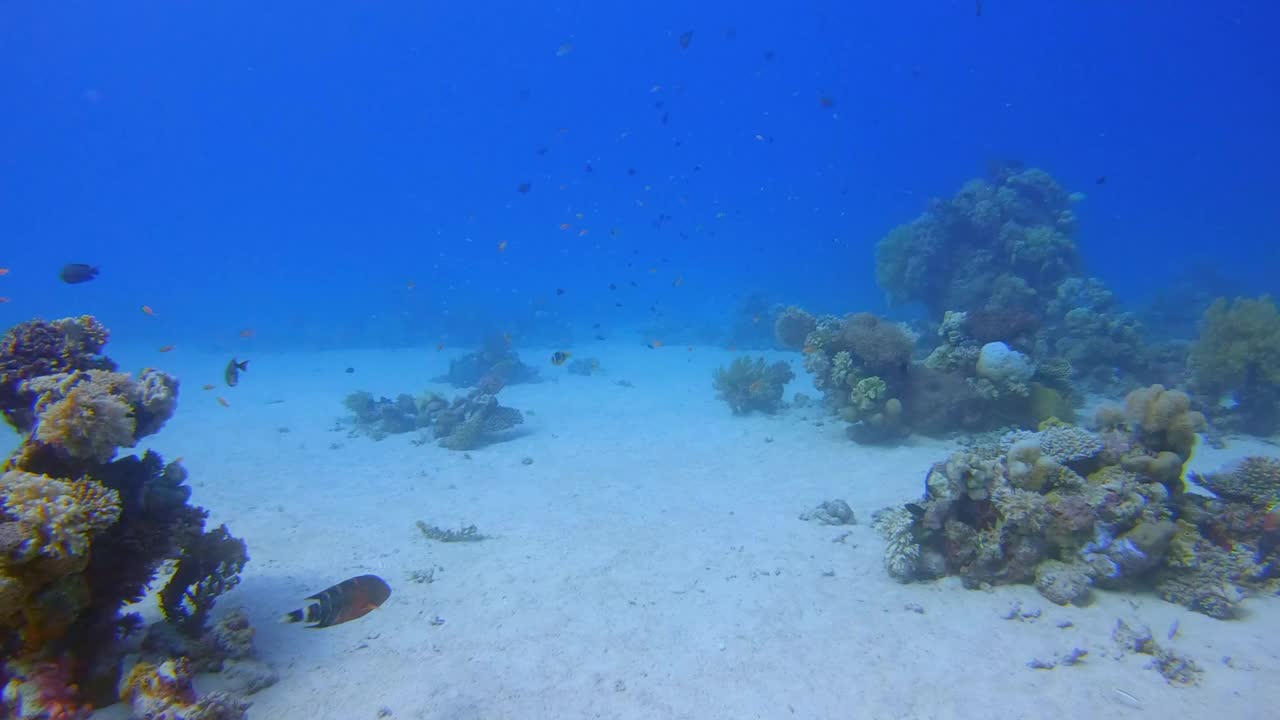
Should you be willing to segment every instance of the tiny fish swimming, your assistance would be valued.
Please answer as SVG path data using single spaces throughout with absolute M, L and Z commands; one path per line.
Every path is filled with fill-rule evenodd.
M 340 624 L 362 617 L 383 604 L 391 594 L 390 586 L 381 578 L 375 575 L 367 574 L 345 580 L 307 598 L 308 605 L 285 614 L 283 621 L 288 623 L 307 622 L 308 629 L 318 629 Z

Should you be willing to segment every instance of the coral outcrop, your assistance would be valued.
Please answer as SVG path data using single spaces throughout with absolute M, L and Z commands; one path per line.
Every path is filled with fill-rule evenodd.
M 882 513 L 879 525 L 887 540 L 885 563 L 890 575 L 902 581 L 931 579 L 941 574 L 958 575 L 968 587 L 1008 583 L 1033 583 L 1045 597 L 1059 604 L 1087 602 L 1092 587 L 1113 589 L 1150 588 L 1168 600 L 1217 618 L 1233 618 L 1245 596 L 1277 587 L 1274 569 L 1280 561 L 1280 518 L 1271 518 L 1280 486 L 1280 461 L 1253 457 L 1221 472 L 1193 479 L 1220 495 L 1219 499 L 1186 492 L 1182 474 L 1202 422 L 1185 394 L 1153 385 L 1130 393 L 1123 408 L 1102 408 L 1098 434 L 1070 426 L 1053 426 L 1039 432 L 1010 433 L 999 443 L 980 443 L 937 464 L 926 475 L 923 499 Z
M 358 392 L 347 397 L 344 404 L 353 414 L 350 419 L 353 434 L 365 434 L 379 441 L 389 435 L 419 430 L 427 431 L 443 447 L 454 450 L 470 450 L 483 446 L 505 431 L 523 423 L 523 415 L 518 409 L 500 405 L 496 395 L 505 385 L 498 377 L 490 375 L 478 381 L 475 390 L 451 400 L 430 391 L 417 398 L 401 393 L 394 401 L 385 397 L 377 399 L 367 392 Z
M 137 377 L 114 371 L 115 364 L 100 354 L 107 339 L 106 329 L 90 317 L 51 322 L 31 321 L 9 330 L 0 344 L 0 395 L 6 420 L 27 437 L 0 470 L 0 650 L 6 659 L 0 673 L 7 710 L 15 717 L 81 717 L 79 708 L 114 703 L 124 636 L 133 624 L 120 617 L 120 608 L 143 597 L 163 562 L 190 552 L 204 535 L 205 510 L 188 504 L 187 471 L 177 462 L 165 463 L 156 452 L 117 457 L 118 449 L 135 446 L 139 439 L 160 430 L 177 407 L 178 380 L 157 370 L 145 370 Z M 200 600 L 211 605 L 213 587 Z
M 727 403 L 734 414 L 745 414 L 755 411 L 775 413 L 782 407 L 784 387 L 795 377 L 788 363 L 780 361 L 768 365 L 763 357 L 756 358 L 738 357 L 727 367 L 718 368 L 713 375 L 713 385 L 719 397 Z
M 541 378 L 537 369 L 521 361 L 518 353 L 512 348 L 509 340 L 505 336 L 495 335 L 485 340 L 481 347 L 476 350 L 451 360 L 448 373 L 434 379 L 435 382 L 447 383 L 460 388 L 474 387 L 485 378 L 497 378 L 505 385 L 540 382 Z

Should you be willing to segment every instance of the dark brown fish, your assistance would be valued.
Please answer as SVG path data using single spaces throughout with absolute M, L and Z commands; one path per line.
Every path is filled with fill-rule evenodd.
M 527 182 L 522 182 L 517 185 L 517 191 L 522 194 L 526 194 L 530 192 L 531 188 L 531 183 Z
M 305 607 L 289 612 L 283 620 L 290 623 L 307 622 L 308 629 L 318 629 L 340 624 L 362 617 L 383 604 L 391 594 L 390 586 L 378 576 L 369 574 L 350 578 L 305 599 L 309 601 Z
M 60 273 L 60 278 L 64 283 L 71 284 L 78 284 L 91 281 L 97 277 L 100 270 L 96 267 L 81 263 L 71 263 L 64 266 Z
M 694 32 L 690 30 L 681 34 L 679 38 L 679 44 L 682 49 L 687 49 L 690 45 Z
M 238 386 L 239 373 L 247 370 L 248 361 L 239 362 L 233 357 L 224 370 L 224 379 L 227 385 L 233 387 Z

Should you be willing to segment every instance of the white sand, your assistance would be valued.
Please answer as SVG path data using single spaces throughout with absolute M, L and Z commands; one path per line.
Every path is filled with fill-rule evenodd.
M 245 605 L 257 625 L 260 653 L 281 670 L 281 682 L 253 697 L 252 719 L 350 720 L 375 717 L 385 707 L 396 718 L 859 718 L 1274 717 L 1280 695 L 1280 604 L 1275 597 L 1249 600 L 1244 620 L 1220 622 L 1145 595 L 1102 593 L 1089 608 L 1058 608 L 1027 586 L 968 592 L 954 579 L 929 584 L 897 585 L 881 569 L 882 541 L 868 525 L 872 510 L 918 497 L 927 467 L 947 454 L 947 444 L 925 440 L 904 448 L 867 448 L 848 442 L 838 421 L 816 427 L 819 410 L 792 410 L 776 417 L 733 417 L 711 389 L 711 370 L 732 357 L 723 351 L 610 347 L 596 352 L 609 374 L 578 378 L 540 361 L 547 383 L 506 388 L 503 403 L 535 412 L 510 440 L 462 455 L 399 435 L 379 442 L 331 431 L 346 392 L 418 392 L 447 367 L 447 353 L 421 352 L 256 356 L 240 388 L 202 393 L 201 383 L 218 381 L 225 358 L 172 357 L 185 385 L 179 415 L 148 444 L 188 464 L 197 501 L 249 542 L 252 559 L 242 585 L 218 606 Z M 275 622 L 278 615 L 329 584 L 370 571 L 390 582 L 394 594 L 381 609 L 358 621 L 319 631 Z M 1139 656 L 1118 654 L 1109 633 L 1121 617 L 1150 625 L 1159 641 L 1198 661 L 1205 671 L 1199 687 L 1171 687 Z M 837 496 L 850 502 L 860 522 L 852 528 L 823 527 L 797 520 L 798 513 Z M 474 523 L 493 540 L 439 545 L 419 536 L 417 519 L 444 526 Z M 1032 658 L 1049 659 L 1078 647 L 1090 651 L 1083 665 L 1040 671 L 1026 667 Z M 1271 451 L 1238 443 L 1226 451 L 1201 453 L 1196 467 L 1215 468 L 1225 457 Z M 1001 619 L 1014 601 L 1043 612 L 1035 621 Z M 433 584 L 414 584 L 408 574 L 440 565 Z M 808 384 L 793 354 L 798 376 L 787 395 Z M 1181 623 L 1176 640 L 1164 640 L 1173 621 Z M 218 407 L 215 394 L 226 394 L 233 407 Z M 528 361 L 550 354 L 525 351 Z

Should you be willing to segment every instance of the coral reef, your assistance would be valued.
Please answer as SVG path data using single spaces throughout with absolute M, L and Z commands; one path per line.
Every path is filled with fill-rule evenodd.
M 720 398 L 728 403 L 734 414 L 745 414 L 755 411 L 775 413 L 782 407 L 784 387 L 795 377 L 788 363 L 780 361 L 768 365 L 763 357 L 756 358 L 738 357 L 727 368 L 721 367 L 714 372 L 713 385 Z
M 1253 457 L 1221 472 L 1192 479 L 1221 495 L 1217 499 L 1186 492 L 1182 475 L 1201 421 L 1185 394 L 1156 385 L 1129 393 L 1123 411 L 1113 406 L 1100 409 L 1100 433 L 1057 424 L 1038 432 L 1011 432 L 998 442 L 981 442 L 933 466 L 926 476 L 922 500 L 882 513 L 877 525 L 888 540 L 884 559 L 890 575 L 902 581 L 929 579 L 942 573 L 958 575 L 967 587 L 1007 583 L 1033 583 L 1047 599 L 1060 604 L 1088 602 L 1091 587 L 1154 589 L 1161 597 L 1217 618 L 1235 617 L 1241 601 L 1251 593 L 1277 587 L 1274 569 L 1280 561 L 1280 521 L 1271 517 L 1280 487 L 1280 461 Z
M 541 378 L 536 368 L 522 362 L 506 337 L 496 335 L 486 339 L 480 348 L 450 361 L 448 373 L 432 380 L 463 388 L 474 387 L 487 377 L 499 378 L 504 385 L 541 382 Z
M 166 464 L 155 452 L 116 458 L 117 450 L 161 429 L 176 408 L 178 380 L 157 370 L 146 370 L 138 377 L 116 372 L 110 359 L 100 355 L 108 334 L 94 319 L 87 317 L 50 323 L 35 320 L 8 331 L 0 351 L 0 388 L 6 420 L 27 437 L 3 466 L 0 477 L 0 648 L 6 659 L 0 678 L 7 683 L 5 701 L 16 717 L 42 717 L 25 708 L 58 707 L 65 717 L 79 717 L 77 707 L 115 702 L 124 635 L 137 624 L 119 614 L 124 604 L 142 599 L 163 561 L 183 555 L 202 537 L 206 511 L 188 504 L 187 473 L 178 462 Z
M 1004 165 L 994 168 L 989 179 L 968 181 L 951 199 L 932 201 L 927 212 L 912 222 L 895 228 L 877 245 L 877 280 L 893 302 L 922 302 L 937 320 L 948 310 L 974 311 L 986 308 L 1024 308 L 1040 314 L 1042 298 L 1053 297 L 1056 284 L 1072 274 L 1077 267 L 1076 248 L 1073 238 L 1076 222 L 1072 209 L 1074 199 L 1043 170 Z

